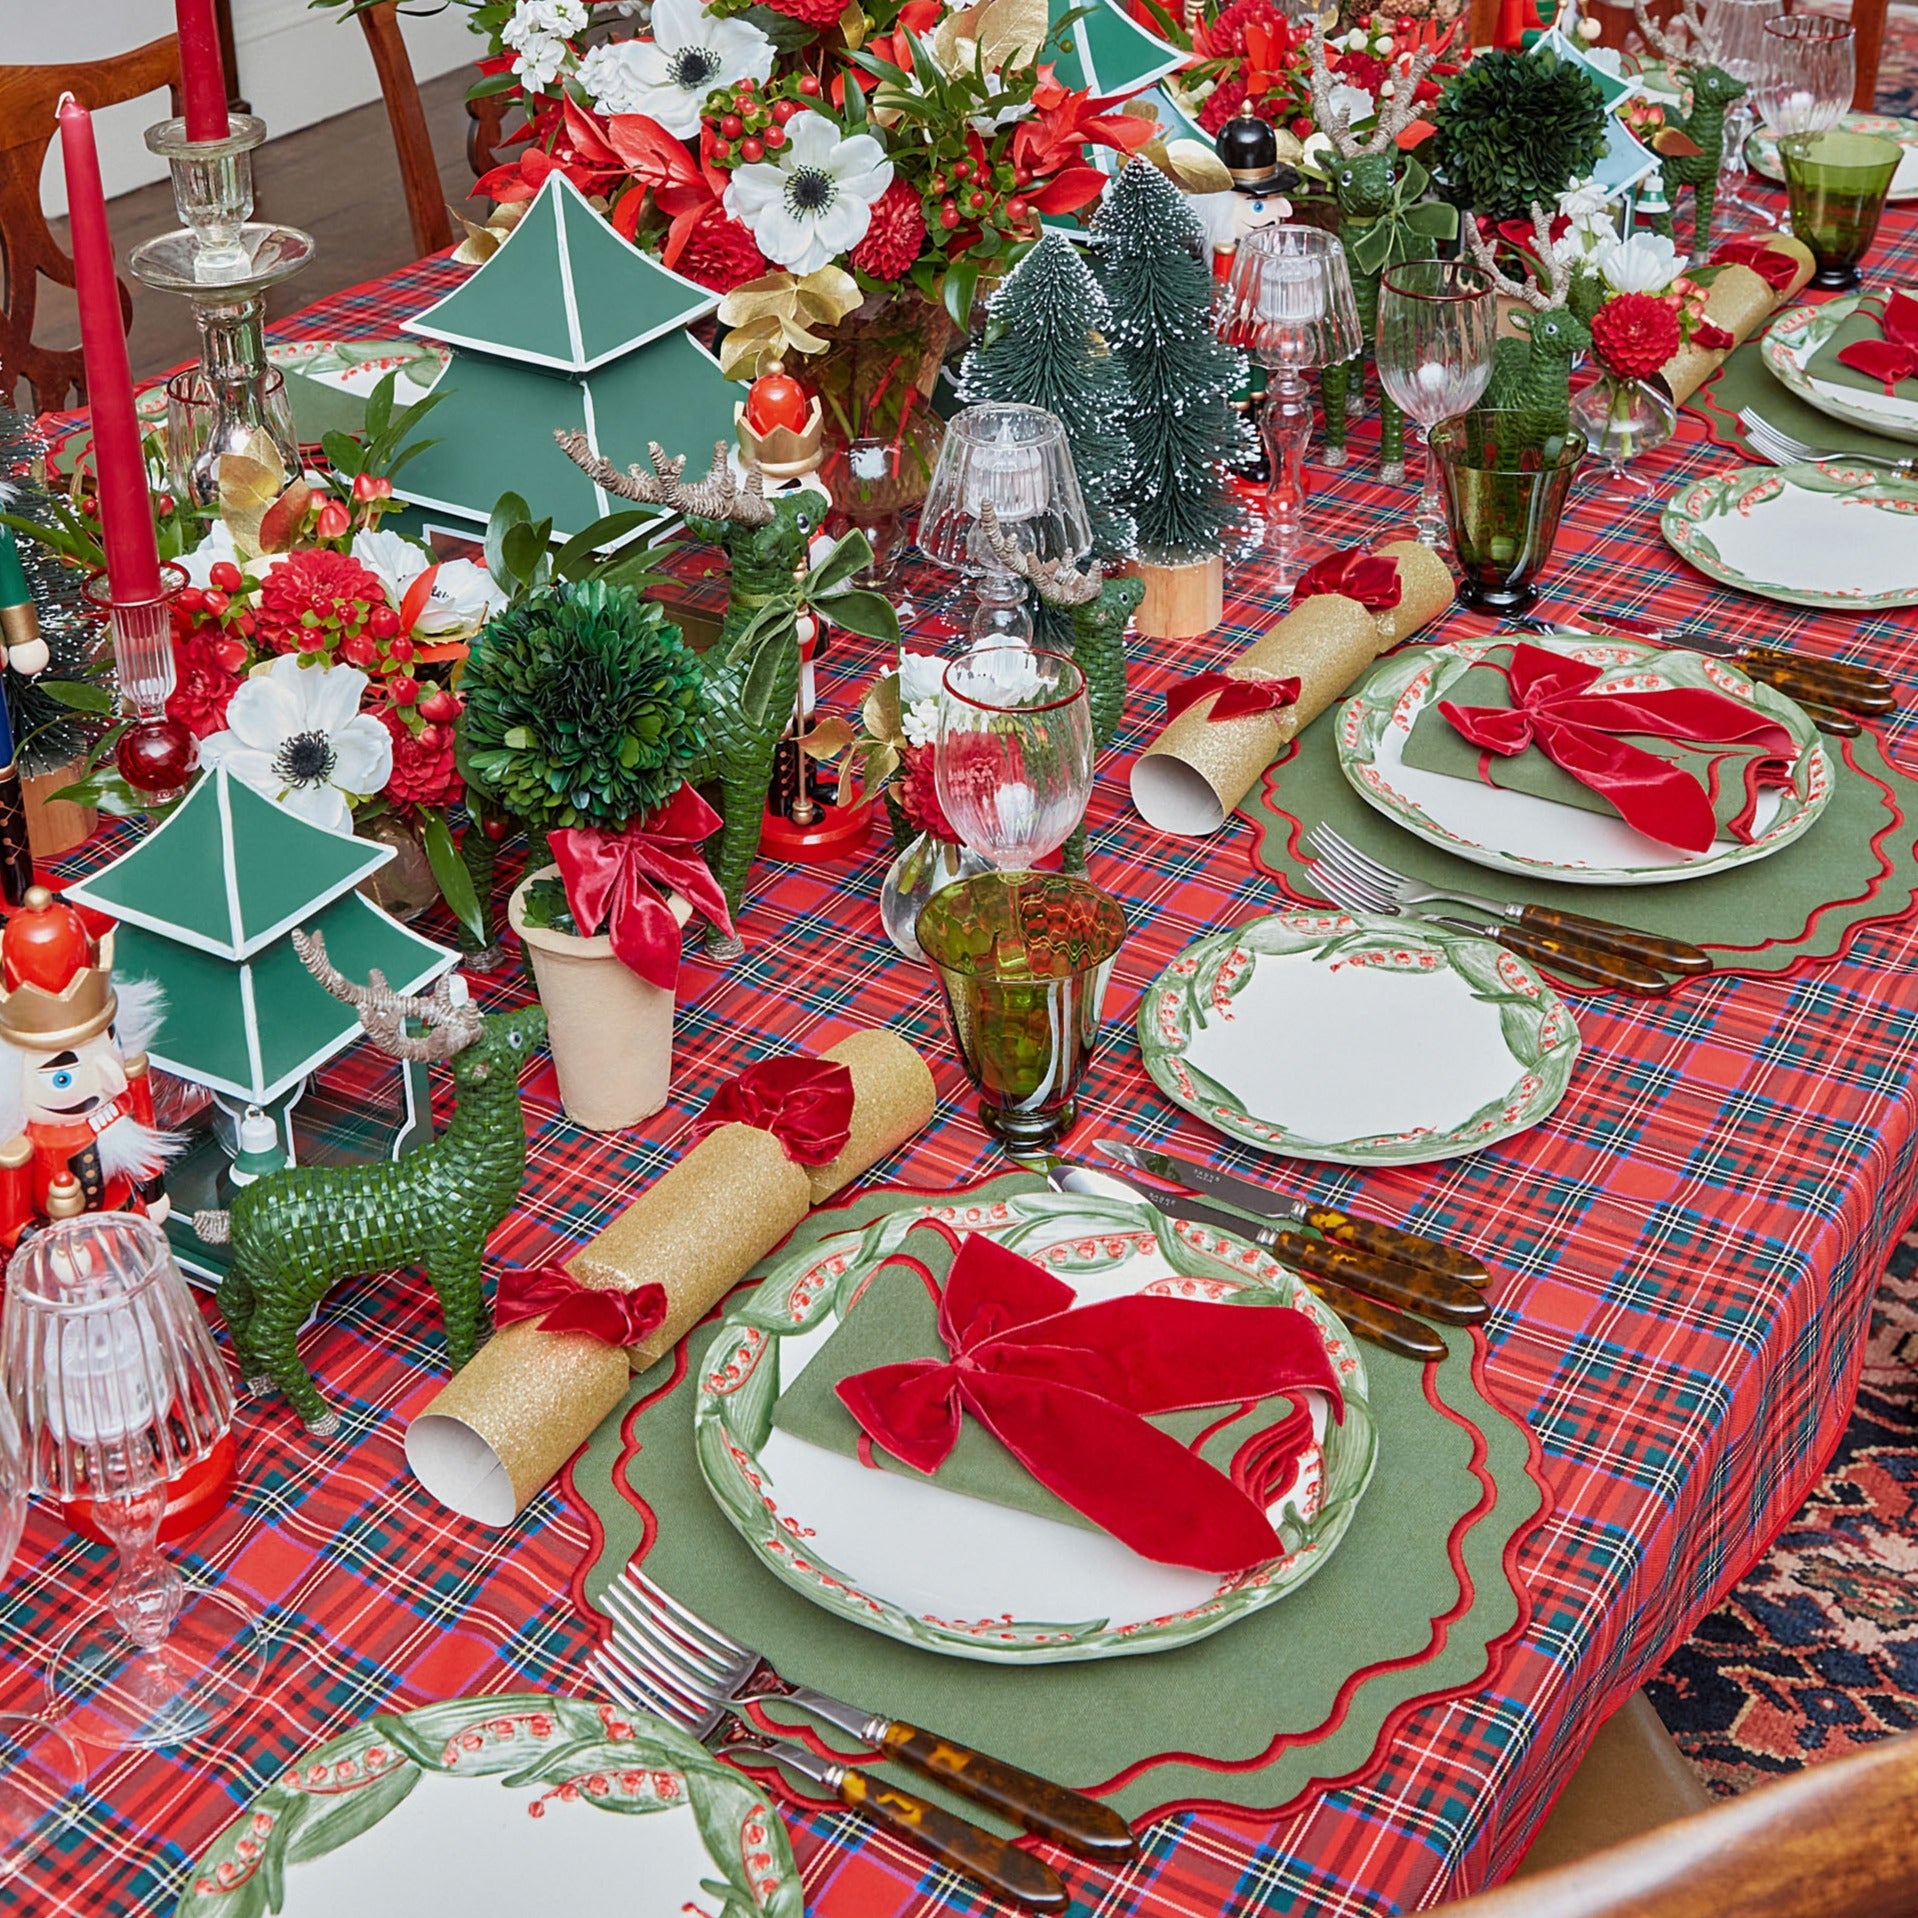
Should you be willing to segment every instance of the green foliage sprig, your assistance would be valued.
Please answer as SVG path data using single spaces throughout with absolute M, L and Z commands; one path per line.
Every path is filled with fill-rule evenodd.
M 541 830 L 589 827 L 615 831 L 671 799 L 702 747 L 700 663 L 658 605 L 605 580 L 583 580 L 534 589 L 489 623 L 475 644 L 461 687 L 467 701 L 459 722 L 460 763 L 470 782 L 504 811 Z
M 1525 216 L 1534 201 L 1550 208 L 1573 181 L 1590 175 L 1605 150 L 1607 115 L 1604 97 L 1592 77 L 1547 48 L 1524 54 L 1494 50 L 1477 55 L 1446 82 L 1431 115 L 1434 128 L 1431 146 L 1447 197 L 1501 220 Z

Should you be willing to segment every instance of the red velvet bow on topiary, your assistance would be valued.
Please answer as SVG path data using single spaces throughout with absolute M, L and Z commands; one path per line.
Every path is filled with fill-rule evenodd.
M 500 1275 L 493 1318 L 499 1328 L 526 1319 L 539 1319 L 542 1332 L 580 1334 L 610 1346 L 636 1346 L 665 1321 L 669 1304 L 663 1286 L 654 1281 L 628 1291 L 585 1286 L 560 1265 L 528 1269 L 510 1268 Z
M 1469 741 L 1490 753 L 1513 757 L 1535 745 L 1566 773 L 1610 802 L 1626 822 L 1656 841 L 1700 853 L 1712 844 L 1719 830 L 1710 795 L 1693 774 L 1620 736 L 1638 734 L 1698 745 L 1753 745 L 1779 757 L 1753 762 L 1751 786 L 1784 779 L 1794 746 L 1788 731 L 1745 703 L 1706 689 L 1677 688 L 1592 695 L 1586 691 L 1600 676 L 1601 668 L 1523 643 L 1513 646 L 1509 667 L 1486 661 L 1504 674 L 1513 696 L 1511 707 L 1466 707 L 1442 700 L 1438 711 Z M 1738 834 L 1750 810 L 1732 828 Z
M 720 817 L 690 785 L 682 785 L 673 798 L 646 818 L 615 832 L 584 828 L 554 830 L 548 842 L 564 883 L 568 908 L 582 936 L 608 931 L 614 953 L 634 972 L 662 990 L 673 990 L 682 946 L 680 929 L 661 890 L 675 891 L 726 933 L 733 930 L 722 891 L 700 851 L 703 841 L 721 825 Z
M 1893 290 L 1886 295 L 1879 322 L 1883 339 L 1854 341 L 1837 352 L 1838 361 L 1880 382 L 1889 398 L 1901 382 L 1918 375 L 1918 299 Z
M 1302 685 L 1298 677 L 1272 678 L 1235 678 L 1220 672 L 1201 674 L 1168 689 L 1164 698 L 1168 722 L 1211 693 L 1218 696 L 1205 718 L 1210 722 L 1225 721 L 1257 713 L 1274 713 L 1296 704 Z
M 1396 561 L 1354 550 L 1328 556 L 1307 569 L 1292 590 L 1293 605 L 1316 595 L 1335 594 L 1354 599 L 1371 612 L 1386 611 L 1400 604 L 1402 586 Z
M 1294 1410 L 1261 1438 L 1260 1475 L 1269 1482 L 1282 1461 L 1295 1467 L 1313 1432 L 1303 1393 L 1322 1392 L 1342 1420 L 1343 1403 L 1325 1346 L 1311 1321 L 1297 1310 L 1140 1295 L 1080 1306 L 1066 1283 L 979 1233 L 961 1245 L 940 1301 L 939 1330 L 951 1356 L 879 1367 L 841 1380 L 836 1393 L 870 1439 L 916 1470 L 932 1474 L 950 1454 L 969 1411 L 1043 1486 L 1145 1558 L 1224 1575 L 1246 1572 L 1277 1557 L 1282 1549 L 1260 1501 L 1149 1420 L 1145 1415 L 1291 1395 Z M 928 1281 L 932 1276 L 918 1260 L 895 1253 Z
M 802 1165 L 827 1165 L 847 1146 L 855 1102 L 851 1070 L 842 1063 L 797 1054 L 761 1060 L 717 1090 L 691 1134 L 695 1141 L 727 1123 L 742 1123 L 771 1133 L 792 1161 Z

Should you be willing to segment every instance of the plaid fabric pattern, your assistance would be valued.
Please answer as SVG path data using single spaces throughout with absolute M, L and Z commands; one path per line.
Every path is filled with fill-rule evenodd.
M 1603 1714 L 1659 1664 L 1789 1517 L 1845 1426 L 1874 1285 L 1918 1183 L 1918 937 L 1909 925 L 1866 930 L 1845 962 L 1796 980 L 1712 979 L 1663 1002 L 1579 1001 L 1585 1052 L 1568 1101 L 1546 1125 L 1472 1159 L 1362 1175 L 1284 1165 L 1287 1183 L 1470 1246 L 1496 1270 L 1490 1382 L 1539 1434 L 1557 1509 L 1520 1555 L 1536 1617 L 1485 1693 L 1413 1716 L 1370 1778 L 1277 1825 L 1191 1814 L 1163 1821 L 1117 1880 L 1062 1858 L 1079 1910 L 1190 1918 L 1221 1912 L 1375 1913 L 1441 1903 L 1507 1872 Z M 183 1754 L 106 1760 L 69 1828 L 41 1841 L 0 1886 L 0 1910 L 48 1918 L 167 1913 L 191 1858 L 295 1754 L 374 1711 L 471 1691 L 579 1687 L 587 1633 L 564 1596 L 587 1535 L 555 1488 L 498 1538 L 441 1511 L 405 1474 L 402 1433 L 445 1376 L 438 1314 L 422 1276 L 406 1273 L 341 1286 L 301 1349 L 345 1424 L 336 1440 L 312 1442 L 277 1398 L 242 1409 L 237 1501 L 184 1555 L 190 1569 L 262 1608 L 275 1633 L 263 1693 L 243 1720 Z M 543 1057 L 523 1087 L 533 1157 L 523 1200 L 492 1243 L 492 1262 L 537 1263 L 575 1246 L 673 1161 L 686 1126 L 718 1084 L 756 1058 L 889 1023 L 927 1052 L 941 1091 L 938 1123 L 874 1177 L 946 1188 L 994 1169 L 927 974 L 898 960 L 879 934 L 876 898 L 888 851 L 879 830 L 860 858 L 830 868 L 760 867 L 742 925 L 748 956 L 723 975 L 693 962 L 682 976 L 672 1105 L 633 1133 L 598 1138 L 564 1123 Z M 1131 924 L 1085 1096 L 1084 1136 L 1120 1132 L 1266 1177 L 1279 1170 L 1168 1108 L 1142 1074 L 1129 1027 L 1142 986 L 1199 933 L 1272 909 L 1276 889 L 1248 866 L 1242 825 L 1206 842 L 1147 832 L 1124 800 L 1127 762 L 1157 727 L 1167 684 L 1224 662 L 1283 609 L 1256 561 L 1229 572 L 1227 626 L 1198 644 L 1136 642 L 1130 720 L 1092 802 L 1093 874 L 1122 898 Z M 1651 514 L 1581 502 L 1562 531 L 1546 606 L 1712 620 L 1720 631 L 1864 659 L 1905 679 L 1918 617 L 1836 618 L 1718 593 L 1666 550 Z M 0 1709 L 36 1710 L 44 1659 L 68 1624 L 105 1600 L 111 1558 L 38 1508 L 0 1600 Z M 979 1908 L 982 1894 L 849 1815 L 795 1821 L 809 1908 L 823 1918 Z M 1314 473 L 1313 534 L 1342 547 L 1405 532 L 1411 494 L 1375 484 L 1369 432 L 1343 474 Z M 282 321 L 281 336 L 383 336 L 459 276 L 431 261 Z M 828 705 L 852 705 L 879 665 L 876 649 L 840 636 L 822 679 Z M 1892 208 L 1873 265 L 1888 276 L 1918 270 L 1918 218 Z M 1657 466 L 1668 484 L 1724 461 L 1689 418 Z M 920 604 L 964 616 L 938 580 L 919 576 Z M 493 1003 L 525 990 L 510 969 L 483 989 Z M 641 435 L 612 429 L 612 454 L 637 457 Z M 1450 632 L 1484 631 L 1484 621 L 1455 613 Z

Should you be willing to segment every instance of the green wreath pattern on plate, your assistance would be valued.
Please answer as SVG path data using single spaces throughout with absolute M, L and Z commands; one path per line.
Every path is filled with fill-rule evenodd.
M 1891 139 L 1910 150 L 1918 151 L 1918 120 L 1861 112 L 1847 112 L 1840 115 L 1835 130 Z M 1784 176 L 1777 137 L 1761 126 L 1748 136 L 1745 145 L 1746 159 L 1752 170 L 1768 180 L 1783 184 Z M 1895 185 L 1888 197 L 1889 204 L 1918 199 L 1918 183 L 1901 187 Z
M 452 1700 L 404 1714 L 380 1715 L 305 1755 L 222 1831 L 192 1868 L 175 1918 L 265 1918 L 283 1908 L 288 1868 L 335 1851 L 370 1829 L 398 1806 L 426 1772 L 461 1778 L 499 1777 L 507 1787 L 546 1786 L 542 1798 L 587 1802 L 610 1813 L 643 1814 L 689 1805 L 719 1878 L 701 1883 L 726 1918 L 804 1918 L 801 1885 L 781 1818 L 752 1782 L 690 1739 L 648 1715 L 593 1701 L 529 1693 Z M 525 1806 L 538 1817 L 541 1801 Z
M 1576 1023 L 1569 1009 L 1526 962 L 1489 941 L 1390 918 L 1302 912 L 1275 915 L 1201 939 L 1175 959 L 1144 992 L 1136 1025 L 1147 1072 L 1174 1103 L 1247 1145 L 1328 1163 L 1364 1166 L 1422 1163 L 1475 1151 L 1542 1121 L 1563 1097 L 1580 1049 Z M 1511 1089 L 1444 1133 L 1428 1129 L 1336 1142 L 1308 1140 L 1248 1111 L 1233 1091 L 1191 1065 L 1185 1056 L 1193 1033 L 1230 1003 L 1254 975 L 1259 957 L 1295 955 L 1404 972 L 1452 971 L 1465 979 L 1475 999 L 1498 1005 L 1501 1035 L 1519 1073 Z
M 1279 1600 L 1318 1571 L 1344 1535 L 1375 1464 L 1376 1440 L 1362 1361 L 1340 1321 L 1287 1268 L 1238 1237 L 1165 1217 L 1143 1201 L 1039 1192 L 985 1204 L 950 1198 L 893 1213 L 857 1237 L 848 1234 L 777 1261 L 759 1287 L 733 1309 L 709 1348 L 694 1410 L 695 1452 L 710 1493 L 756 1557 L 782 1581 L 829 1612 L 906 1643 L 979 1661 L 1049 1663 L 1148 1653 L 1193 1642 Z M 912 1613 L 861 1589 L 805 1546 L 785 1518 L 759 1464 L 780 1389 L 779 1347 L 784 1338 L 818 1330 L 848 1310 L 874 1268 L 927 1219 L 965 1233 L 979 1231 L 1068 1277 L 1097 1273 L 1154 1248 L 1182 1282 L 1157 1281 L 1182 1296 L 1222 1298 L 1255 1288 L 1309 1315 L 1325 1338 L 1346 1399 L 1344 1421 L 1327 1426 L 1314 1484 L 1309 1459 L 1297 1495 L 1312 1509 L 1276 1524 L 1286 1556 L 1254 1572 L 1222 1581 L 1215 1596 L 1190 1611 L 1117 1627 L 1105 1621 L 941 1620 Z
M 1675 551 L 1713 579 L 1784 603 L 1829 610 L 1881 610 L 1918 604 L 1918 568 L 1911 587 L 1877 594 L 1856 590 L 1824 591 L 1753 579 L 1723 561 L 1707 529 L 1711 523 L 1781 496 L 1789 486 L 1805 491 L 1846 497 L 1889 514 L 1918 519 L 1918 482 L 1896 480 L 1868 463 L 1746 467 L 1688 484 L 1661 513 L 1661 532 Z M 1918 551 L 1918 526 L 1909 535 Z
M 1810 360 L 1873 293 L 1858 292 L 1816 306 L 1793 306 L 1774 320 L 1761 339 L 1760 354 L 1766 369 L 1796 396 L 1828 416 L 1892 438 L 1918 439 L 1918 410 L 1831 382 L 1814 380 L 1809 371 Z M 1861 454 L 1858 465 L 1870 466 Z
M 1815 822 L 1829 801 L 1835 772 L 1810 719 L 1793 702 L 1724 660 L 1625 640 L 1594 641 L 1561 637 L 1530 641 L 1602 669 L 1595 690 L 1623 686 L 1639 692 L 1673 687 L 1709 690 L 1752 703 L 1788 729 L 1798 750 L 1792 776 L 1793 810 L 1782 811 L 1754 844 L 1733 843 L 1681 867 L 1661 866 L 1604 868 L 1603 878 L 1629 883 L 1641 872 L 1665 883 L 1687 880 L 1751 863 L 1795 841 Z M 1600 870 L 1505 852 L 1459 835 L 1432 819 L 1415 801 L 1390 786 L 1375 764 L 1386 733 L 1394 724 L 1408 730 L 1418 712 L 1437 701 L 1469 668 L 1513 641 L 1490 639 L 1421 647 L 1381 662 L 1338 715 L 1335 741 L 1341 773 L 1367 803 L 1430 844 L 1510 873 L 1571 881 Z

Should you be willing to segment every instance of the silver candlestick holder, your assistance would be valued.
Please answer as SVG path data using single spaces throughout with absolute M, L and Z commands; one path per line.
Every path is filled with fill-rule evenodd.
M 282 375 L 267 362 L 264 337 L 265 293 L 310 263 L 316 246 L 305 232 L 275 223 L 253 223 L 252 151 L 265 140 L 265 124 L 257 116 L 232 114 L 224 140 L 190 141 L 182 118 L 170 119 L 146 130 L 146 145 L 168 161 L 182 230 L 146 241 L 129 255 L 129 268 L 144 284 L 190 300 L 201 342 L 200 366 L 169 381 L 167 444 L 172 483 L 188 502 L 202 507 L 217 503 L 219 463 L 224 454 L 254 451 L 261 436 L 271 443 L 288 474 L 299 472 L 299 446 Z

